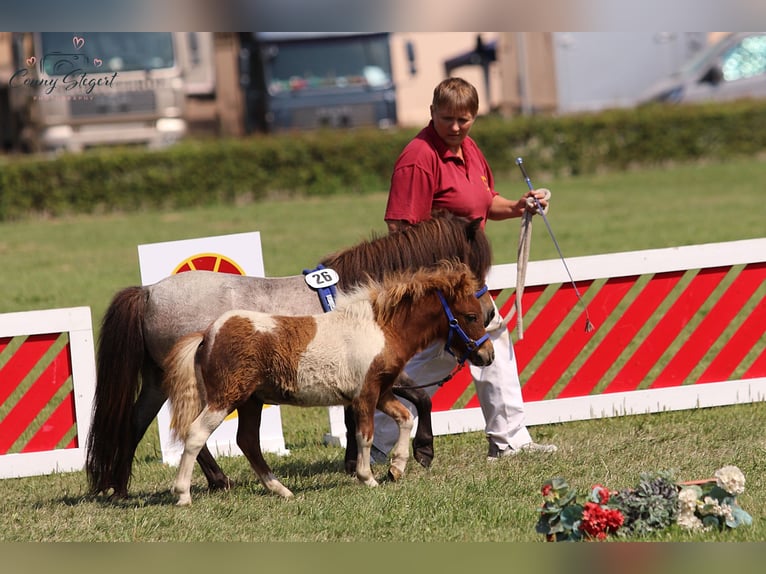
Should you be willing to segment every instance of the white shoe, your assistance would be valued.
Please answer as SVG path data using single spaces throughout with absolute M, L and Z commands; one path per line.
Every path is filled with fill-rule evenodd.
M 521 453 L 550 454 L 555 453 L 558 449 L 556 445 L 550 444 L 541 444 L 533 442 L 529 442 L 516 449 L 509 447 L 502 450 L 493 443 L 490 443 L 487 458 L 490 463 L 500 458 L 511 457 L 515 456 Z

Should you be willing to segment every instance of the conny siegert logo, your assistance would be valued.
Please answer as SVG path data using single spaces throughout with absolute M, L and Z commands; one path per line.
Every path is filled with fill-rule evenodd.
M 39 59 L 33 55 L 26 59 L 26 67 L 16 70 L 9 80 L 9 87 L 22 88 L 41 89 L 45 95 L 53 95 L 57 93 L 73 95 L 82 94 L 90 94 L 97 86 L 113 87 L 114 81 L 118 77 L 118 72 L 99 74 L 86 71 L 100 68 L 103 64 L 102 58 L 96 57 L 90 58 L 83 50 L 87 40 L 83 37 L 75 35 L 72 39 L 73 50 L 70 54 L 57 51 L 45 54 Z M 38 74 L 33 73 L 37 66 Z

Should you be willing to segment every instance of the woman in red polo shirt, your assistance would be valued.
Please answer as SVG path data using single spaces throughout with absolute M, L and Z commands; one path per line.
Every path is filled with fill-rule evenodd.
M 384 219 L 392 232 L 428 219 L 433 209 L 442 208 L 464 217 L 497 220 L 521 217 L 527 208 L 527 198 L 533 195 L 546 207 L 545 192 L 540 190 L 529 191 L 518 200 L 508 200 L 495 192 L 492 172 L 481 150 L 468 135 L 478 113 L 478 95 L 474 86 L 461 78 L 448 78 L 436 86 L 430 108 L 431 122 L 404 148 L 395 165 Z M 492 365 L 483 368 L 471 366 L 477 394 L 485 420 L 485 432 L 489 442 L 488 461 L 525 452 L 553 453 L 558 449 L 555 445 L 534 443 L 524 423 L 524 409 L 517 367 L 508 331 L 503 325 L 501 315 L 497 313 L 488 328 L 495 348 L 495 360 Z M 414 357 L 404 369 L 416 382 L 438 381 L 448 375 L 455 366 L 455 358 L 443 351 L 443 344 L 437 343 Z M 376 413 L 374 446 L 377 461 L 392 448 L 399 430 L 391 419 L 382 413 Z M 433 394 L 438 387 L 432 386 L 426 389 Z

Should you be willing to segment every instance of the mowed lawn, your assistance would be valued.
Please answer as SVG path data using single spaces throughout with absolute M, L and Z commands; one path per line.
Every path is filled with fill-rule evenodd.
M 490 465 L 485 460 L 486 442 L 481 432 L 436 438 L 436 460 L 429 471 L 412 464 L 404 481 L 369 491 L 342 473 L 342 450 L 321 444 L 328 427 L 326 409 L 283 408 L 284 436 L 291 456 L 268 458 L 278 476 L 297 496 L 289 503 L 266 494 L 242 458 L 221 459 L 222 466 L 239 484 L 229 492 L 207 493 L 200 471 L 195 469 L 192 508 L 177 509 L 168 490 L 176 470 L 162 465 L 156 427 L 152 427 L 139 448 L 131 488 L 132 498 L 115 503 L 88 495 L 84 471 L 0 481 L 0 541 L 515 541 L 541 541 L 534 528 L 541 484 L 551 476 L 563 476 L 583 490 L 598 482 L 617 489 L 636 485 L 641 472 L 672 469 L 680 480 L 704 478 L 726 463 L 740 466 L 747 478 L 747 489 L 739 501 L 754 518 L 754 525 L 731 532 L 691 534 L 672 529 L 648 540 L 766 541 L 765 454 L 766 406 L 756 404 L 538 426 L 531 430 L 536 439 L 557 443 L 561 451 L 552 457 L 522 456 Z M 72 216 L 53 220 L 38 218 L 0 224 L 0 313 L 74 306 L 91 307 L 95 334 L 112 295 L 120 288 L 140 283 L 136 246 L 140 244 L 259 230 L 266 272 L 270 276 L 298 274 L 325 254 L 386 231 L 382 218 L 386 197 L 383 191 L 369 195 L 281 200 L 190 210 Z M 548 181 L 527 166 L 532 182 L 553 192 L 549 219 L 565 257 L 756 238 L 766 234 L 766 163 L 756 158 L 719 163 L 704 163 Z M 518 238 L 518 220 L 488 223 L 496 263 L 514 262 Z M 558 256 L 541 220 L 535 224 L 531 259 L 550 259 Z M 498 188 L 506 196 L 521 196 L 527 187 L 513 171 L 511 177 L 499 179 Z M 377 476 L 384 477 L 386 467 L 375 465 Z M 9 410 L 0 404 L 0 420 Z

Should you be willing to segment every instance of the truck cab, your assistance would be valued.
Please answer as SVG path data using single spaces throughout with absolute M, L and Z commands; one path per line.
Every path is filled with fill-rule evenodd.
M 125 144 L 140 144 L 162 148 L 180 139 L 187 132 L 184 117 L 185 94 L 183 68 L 186 46 L 176 33 L 97 33 L 36 32 L 31 33 L 14 33 L 12 43 L 14 69 L 6 81 L 10 112 L 18 125 L 17 144 L 26 151 L 78 151 L 91 146 Z
M 246 96 L 249 131 L 274 131 L 373 126 L 384 128 L 396 125 L 396 94 L 392 78 L 389 33 L 289 33 L 261 32 L 243 35 L 241 65 L 243 90 Z

